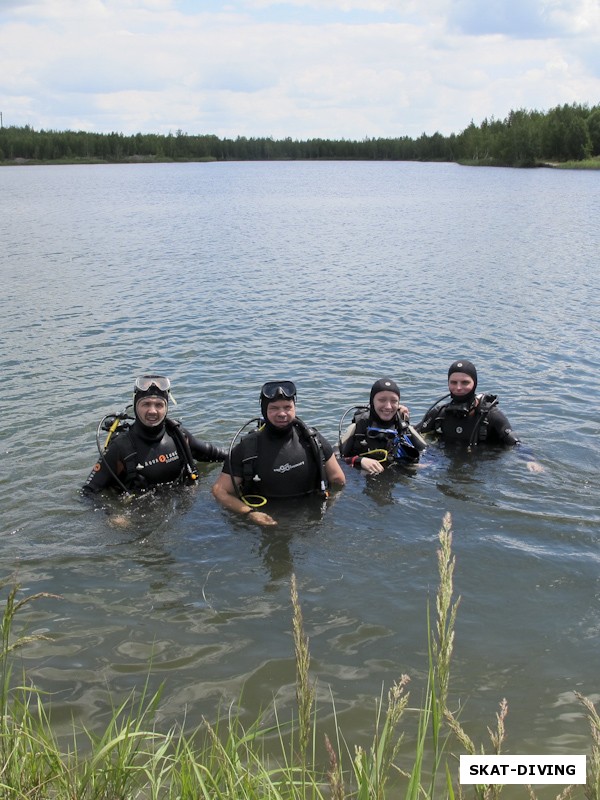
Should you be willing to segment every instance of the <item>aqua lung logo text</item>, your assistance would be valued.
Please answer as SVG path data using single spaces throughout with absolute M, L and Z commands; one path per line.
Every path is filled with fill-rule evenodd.
M 163 454 L 147 461 L 142 464 L 137 464 L 135 468 L 139 471 L 157 464 L 166 464 L 178 460 L 179 456 L 176 450 L 167 454 Z

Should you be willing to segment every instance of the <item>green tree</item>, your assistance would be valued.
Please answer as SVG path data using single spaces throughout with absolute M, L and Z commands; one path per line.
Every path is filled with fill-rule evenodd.
M 600 107 L 596 107 L 590 114 L 587 120 L 587 127 L 590 140 L 591 152 L 593 156 L 600 156 Z
M 548 160 L 562 161 L 569 160 L 581 160 L 589 157 L 592 149 L 589 131 L 581 106 L 570 106 L 565 104 L 550 110 L 546 116 L 542 130 L 542 157 Z

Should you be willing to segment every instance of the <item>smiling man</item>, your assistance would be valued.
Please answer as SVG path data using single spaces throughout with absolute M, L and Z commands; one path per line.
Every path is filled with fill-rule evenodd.
M 272 516 L 245 501 L 251 495 L 266 499 L 297 497 L 319 493 L 326 497 L 329 485 L 344 486 L 345 476 L 337 461 L 330 443 L 317 431 L 307 426 L 296 414 L 296 387 L 292 381 L 270 381 L 261 387 L 260 402 L 264 425 L 244 437 L 232 450 L 230 459 L 226 460 L 222 472 L 212 489 L 213 495 L 223 507 L 248 517 L 253 522 L 260 525 L 276 525 Z
M 195 459 L 207 462 L 225 460 L 225 451 L 210 443 L 198 440 L 177 422 L 168 418 L 168 404 L 172 399 L 170 391 L 171 383 L 167 377 L 156 375 L 142 375 L 135 380 L 133 401 L 134 421 L 130 424 L 119 421 L 130 417 L 115 417 L 115 429 L 110 431 L 102 456 L 94 466 L 83 488 L 84 492 L 94 494 L 111 487 L 121 492 L 144 491 L 161 485 L 195 481 L 197 477 Z

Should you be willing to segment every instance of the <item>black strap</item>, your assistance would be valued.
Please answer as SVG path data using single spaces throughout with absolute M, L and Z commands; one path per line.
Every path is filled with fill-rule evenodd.
M 180 421 L 165 418 L 165 427 L 167 431 L 172 437 L 174 441 L 180 457 L 184 465 L 184 470 L 188 479 L 193 482 L 198 479 L 197 466 L 195 462 L 187 439 L 182 432 Z
M 240 452 L 242 464 L 242 491 L 245 493 L 251 491 L 256 473 L 256 461 L 258 457 L 258 436 L 259 430 L 253 430 L 241 439 L 240 444 Z

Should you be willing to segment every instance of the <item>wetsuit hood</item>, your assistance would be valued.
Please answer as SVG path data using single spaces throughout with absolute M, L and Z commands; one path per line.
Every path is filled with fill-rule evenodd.
M 389 378 L 382 378 L 374 382 L 371 388 L 369 402 L 370 415 L 370 420 L 380 427 L 387 428 L 395 424 L 397 415 L 388 421 L 382 420 L 376 413 L 374 407 L 374 398 L 376 394 L 386 391 L 392 392 L 400 398 L 400 390 L 396 382 Z
M 146 435 L 152 438 L 160 438 L 164 432 L 165 428 L 165 420 L 167 415 L 170 396 L 169 390 L 162 390 L 155 384 L 151 384 L 145 391 L 134 387 L 133 405 L 136 422 L 142 432 Z M 139 401 L 148 397 L 156 397 L 164 400 L 166 404 L 166 409 L 165 416 L 161 422 L 154 426 L 149 426 L 143 423 L 138 416 L 137 407 Z M 160 436 L 156 435 L 160 430 Z
M 459 359 L 451 364 L 448 371 L 448 381 L 451 375 L 458 372 L 466 374 L 473 379 L 474 383 L 472 390 L 468 395 L 456 396 L 450 392 L 453 403 L 466 404 L 470 405 L 474 401 L 478 380 L 477 370 L 474 364 L 470 361 L 466 359 Z

